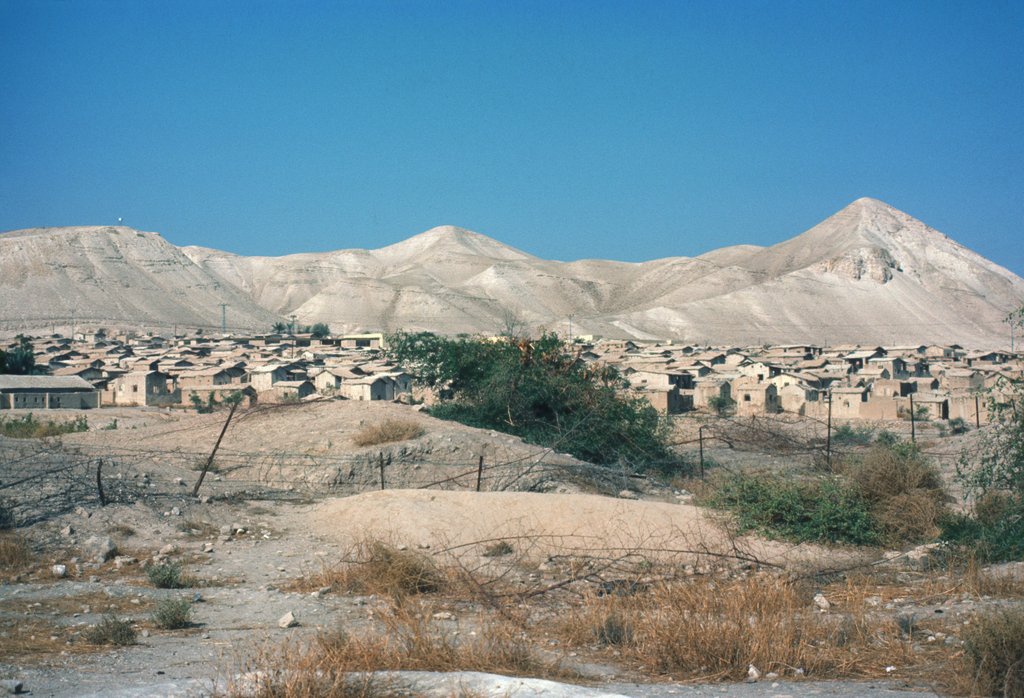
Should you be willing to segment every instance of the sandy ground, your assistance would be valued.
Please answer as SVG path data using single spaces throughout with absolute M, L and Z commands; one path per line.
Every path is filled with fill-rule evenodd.
M 865 555 L 811 545 L 795 545 L 748 536 L 732 536 L 720 518 L 702 508 L 688 504 L 642 501 L 583 494 L 388 490 L 321 502 L 310 510 L 310 529 L 346 546 L 371 538 L 409 547 L 477 554 L 496 541 L 506 541 L 529 559 L 562 555 L 640 556 L 656 561 L 695 565 L 723 561 L 728 564 L 754 560 L 791 569 L 809 565 L 836 566 Z

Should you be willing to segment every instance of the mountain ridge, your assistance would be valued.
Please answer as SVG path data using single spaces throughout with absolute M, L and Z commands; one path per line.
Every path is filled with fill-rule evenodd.
M 737 245 L 690 257 L 669 257 L 641 262 L 587 259 L 566 262 L 542 259 L 482 234 L 452 225 L 438 226 L 386 247 L 297 254 L 274 257 L 241 255 L 199 246 L 175 247 L 157 234 L 107 226 L 23 230 L 0 234 L 0 299 L 10 308 L 30 301 L 8 277 L 26 276 L 27 260 L 12 251 L 16 246 L 41 245 L 54 260 L 80 253 L 88 233 L 113 240 L 109 258 L 95 258 L 93 278 L 127 288 L 158 289 L 184 308 L 157 304 L 144 293 L 135 311 L 151 323 L 163 315 L 179 324 L 219 325 L 219 303 L 228 302 L 240 326 L 256 327 L 293 314 L 301 323 L 326 322 L 337 331 L 412 330 L 495 333 L 510 322 L 538 331 L 542 329 L 609 336 L 745 343 L 757 341 L 941 341 L 989 347 L 1005 345 L 1002 317 L 1024 300 L 1024 280 L 905 213 L 877 199 L 861 198 L 799 235 L 771 246 Z M 131 314 L 126 298 L 112 299 L 86 293 L 93 315 L 110 314 L 112 322 Z M 49 268 L 47 277 L 69 294 L 88 271 L 77 270 L 75 259 L 66 259 L 68 271 L 62 279 Z M 159 257 L 167 289 L 147 279 Z M 0 327 L 16 325 L 19 317 L 5 310 L 0 316 Z M 31 315 L 45 317 L 45 307 Z M 121 309 L 112 313 L 105 302 Z

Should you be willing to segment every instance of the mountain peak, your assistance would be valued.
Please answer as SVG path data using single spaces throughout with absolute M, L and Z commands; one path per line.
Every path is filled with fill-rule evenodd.
M 500 260 L 523 259 L 532 259 L 530 255 L 482 234 L 452 225 L 442 225 L 430 229 L 405 240 L 380 249 L 376 252 L 385 256 L 423 256 L 437 254 L 449 255 L 454 254 L 488 258 Z

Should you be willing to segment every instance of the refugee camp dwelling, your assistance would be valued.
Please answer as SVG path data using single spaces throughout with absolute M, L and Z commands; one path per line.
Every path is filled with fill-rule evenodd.
M 351 400 L 369 401 L 376 400 L 394 400 L 396 396 L 396 380 L 387 374 L 376 374 L 354 379 L 350 381 L 346 380 L 341 384 L 340 391 L 343 396 Z
M 937 372 L 940 383 L 943 390 L 952 391 L 962 391 L 966 392 L 982 390 L 984 388 L 985 378 L 983 374 L 976 370 L 955 368 L 951 368 Z
M 335 366 L 328 366 L 315 373 L 311 371 L 313 381 L 317 392 L 323 395 L 331 395 L 340 394 L 340 388 L 344 382 L 362 378 L 367 375 L 363 370 L 356 366 L 347 367 Z
M 692 410 L 694 401 L 692 391 L 682 392 L 676 387 L 665 388 L 653 387 L 637 391 L 638 396 L 646 400 L 659 412 L 663 414 L 679 414 Z
M 816 405 L 819 401 L 819 390 L 804 383 L 799 382 L 788 383 L 778 389 L 778 398 L 782 411 L 800 415 L 806 415 L 808 402 Z
M 100 393 L 93 385 L 78 376 L 14 375 L 2 374 L 0 378 L 0 409 L 86 409 L 97 408 L 101 405 Z
M 183 392 L 201 387 L 207 387 L 229 385 L 233 383 L 231 374 L 228 370 L 218 367 L 212 367 L 182 372 L 177 377 L 177 382 L 178 386 Z
M 705 378 L 695 381 L 693 391 L 693 405 L 695 409 L 707 409 L 712 400 L 732 400 L 732 389 L 731 384 L 728 380 L 717 378 Z
M 191 407 L 197 404 L 204 405 L 223 403 L 229 398 L 241 395 L 241 407 L 254 407 L 258 401 L 258 393 L 248 384 L 220 384 L 218 385 L 197 385 L 181 391 L 181 405 Z
M 316 389 L 313 383 L 308 380 L 283 380 L 275 382 L 272 388 L 257 392 L 261 401 L 273 403 L 292 402 L 306 398 L 315 393 Z
M 131 371 L 115 378 L 110 381 L 104 394 L 104 404 L 123 406 L 167 406 L 180 404 L 181 394 L 172 375 L 158 371 Z
M 736 416 L 753 416 L 781 412 L 781 407 L 776 386 L 768 382 L 764 382 L 753 376 L 742 376 L 732 381 L 732 392 L 736 407 Z
M 914 396 L 913 401 L 915 417 L 922 416 L 934 420 L 945 420 L 949 418 L 949 411 L 948 398 L 944 395 L 933 393 L 918 394 Z
M 861 405 L 868 400 L 868 389 L 863 386 L 842 386 L 830 388 L 833 417 L 841 419 L 858 419 L 861 415 Z
M 293 375 L 293 370 L 298 368 L 295 364 L 291 364 L 272 363 L 264 366 L 253 368 L 250 372 L 250 383 L 257 392 L 261 392 L 272 389 L 275 383 L 282 381 L 296 380 L 300 377 Z

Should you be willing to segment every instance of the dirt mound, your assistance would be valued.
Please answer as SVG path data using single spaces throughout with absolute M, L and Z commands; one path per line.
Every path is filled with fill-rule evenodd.
M 477 554 L 498 541 L 509 541 L 518 553 L 534 559 L 558 555 L 584 555 L 598 557 L 617 557 L 634 554 L 653 559 L 691 564 L 756 560 L 779 565 L 841 564 L 848 554 L 811 545 L 796 545 L 733 535 L 708 511 L 692 505 L 610 498 L 596 495 L 517 492 L 467 492 L 412 490 L 389 490 L 322 502 L 310 509 L 309 529 L 346 545 L 369 539 L 378 539 L 412 548 L 461 551 Z

